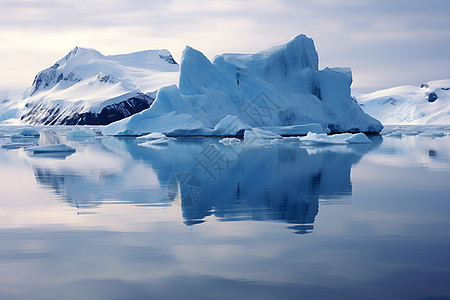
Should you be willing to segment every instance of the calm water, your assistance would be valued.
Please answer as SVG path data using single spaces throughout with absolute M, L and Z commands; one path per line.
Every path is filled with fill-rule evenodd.
M 446 136 L 436 137 L 413 135 L 373 137 L 370 145 L 307 147 L 293 139 L 264 145 L 224 146 L 215 139 L 179 139 L 152 148 L 139 146 L 135 138 L 67 137 L 61 128 L 40 128 L 40 139 L 11 138 L 10 134 L 19 129 L 2 127 L 0 131 L 0 145 L 23 142 L 43 145 L 63 142 L 77 149 L 76 153 L 69 155 L 32 155 L 23 149 L 0 149 L 0 299 L 450 299 L 450 128 L 432 130 L 446 132 Z

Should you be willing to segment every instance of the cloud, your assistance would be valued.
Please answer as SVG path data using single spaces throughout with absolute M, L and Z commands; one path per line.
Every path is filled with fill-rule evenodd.
M 52 0 L 35 1 L 27 0 L 0 1 L 2 16 L 0 20 L 0 37 L 2 41 L 0 49 L 0 64 L 4 67 L 0 71 L 0 89 L 6 89 L 9 85 L 26 86 L 42 67 L 50 65 L 76 45 L 95 48 L 106 54 L 123 53 L 155 48 L 168 48 L 179 61 L 184 46 L 188 44 L 202 51 L 211 59 L 217 54 L 224 52 L 254 52 L 283 42 L 300 33 L 305 33 L 315 40 L 321 60 L 321 66 L 332 65 L 347 65 L 357 70 L 368 69 L 374 60 L 380 64 L 390 61 L 386 68 L 392 70 L 398 69 L 395 62 L 404 63 L 408 57 L 425 60 L 430 56 L 438 60 L 432 69 L 436 70 L 449 59 L 442 49 L 449 50 L 450 22 L 446 12 L 450 11 L 450 2 L 445 0 L 418 1 L 358 0 L 339 1 L 335 0 L 254 0 L 243 1 L 231 0 L 199 0 L 194 2 L 186 0 L 152 1 L 134 0 L 125 1 L 113 0 L 99 0 L 87 2 L 71 0 L 56 1 Z M 8 69 L 23 68 L 21 77 L 11 78 Z M 389 76 L 402 76 L 395 72 L 390 75 L 378 74 L 380 84 Z M 355 86 L 367 84 L 358 80 L 358 70 L 355 74 Z M 364 62 L 365 53 L 369 48 L 378 49 L 370 54 Z M 391 49 L 404 49 L 403 45 L 408 45 L 407 54 Z M 419 70 L 409 67 L 407 72 L 419 75 Z M 424 43 L 435 47 L 423 47 Z M 391 60 L 393 52 L 398 56 Z

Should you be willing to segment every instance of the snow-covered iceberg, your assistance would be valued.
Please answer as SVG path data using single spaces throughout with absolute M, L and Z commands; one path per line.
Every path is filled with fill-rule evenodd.
M 355 95 L 365 112 L 380 120 L 383 124 L 388 125 L 443 125 L 450 124 L 450 80 L 439 80 L 421 84 L 421 86 L 403 86 L 382 90 L 367 94 L 359 94 Z
M 245 124 L 251 127 L 293 126 L 317 123 L 326 131 L 337 132 L 381 132 L 382 124 L 365 113 L 350 95 L 350 86 L 352 82 L 351 70 L 347 68 L 332 68 L 318 69 L 318 56 L 312 40 L 304 35 L 300 35 L 285 44 L 254 54 L 224 54 L 217 56 L 212 64 L 201 52 L 189 47 L 184 50 L 180 70 L 179 84 L 166 87 L 160 89 L 154 102 L 150 108 L 140 113 L 109 125 L 102 131 L 106 135 L 141 135 L 156 131 L 162 132 L 167 135 L 187 134 L 192 135 L 215 135 L 215 128 L 223 120 L 228 116 L 235 116 L 241 126 Z
M 179 75 L 179 66 L 173 59 L 168 50 L 150 50 L 127 54 L 106 56 L 95 50 L 76 47 L 65 56 L 50 67 L 38 73 L 31 86 L 23 95 L 10 100 L 4 103 L 0 102 L 0 122 L 11 122 L 15 119 L 28 124 L 63 125 L 105 125 L 134 114 L 150 107 L 156 96 L 156 92 L 160 87 L 176 83 Z

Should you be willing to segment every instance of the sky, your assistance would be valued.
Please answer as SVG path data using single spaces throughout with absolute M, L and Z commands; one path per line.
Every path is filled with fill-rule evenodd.
M 92 0 L 88 1 L 72 0 L 0 0 L 0 90 L 23 90 L 29 87 L 38 72 L 52 65 L 76 46 L 96 49 L 105 55 L 126 53 L 152 49 L 168 49 L 179 63 L 183 49 L 187 45 L 201 51 L 211 60 L 218 54 L 226 52 L 253 53 L 282 43 L 301 33 L 313 38 L 319 55 L 320 68 L 345 66 L 353 68 L 353 91 L 366 92 L 401 85 L 418 85 L 423 82 L 450 78 L 450 0 L 444 0 L 284 0 L 158 0 Z

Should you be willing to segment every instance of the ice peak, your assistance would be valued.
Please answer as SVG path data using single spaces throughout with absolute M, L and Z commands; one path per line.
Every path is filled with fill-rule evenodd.
M 288 60 L 292 63 L 292 67 L 299 69 L 310 68 L 314 70 L 318 70 L 318 56 L 315 47 L 313 39 L 310 38 L 303 34 L 300 34 L 283 44 L 261 51 L 253 56 L 263 59 L 276 56 L 279 59 L 284 60 Z

